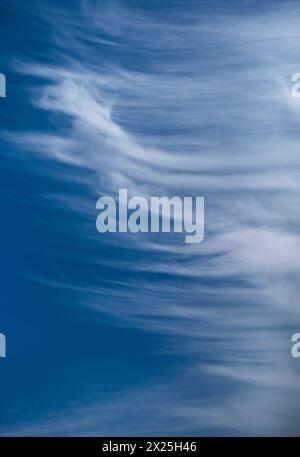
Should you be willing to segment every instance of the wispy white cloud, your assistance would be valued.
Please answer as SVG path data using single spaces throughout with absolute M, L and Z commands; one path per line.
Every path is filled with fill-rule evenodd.
M 71 17 L 63 12 L 55 15 L 55 22 L 45 13 L 61 49 L 57 65 L 19 64 L 19 70 L 48 82 L 32 94 L 36 109 L 47 110 L 56 116 L 56 133 L 20 132 L 9 136 L 24 152 L 38 154 L 44 160 L 57 160 L 63 167 L 78 166 L 77 183 L 84 183 L 84 193 L 80 197 L 71 195 L 52 195 L 53 203 L 67 205 L 86 217 L 81 236 L 90 239 L 91 248 L 100 241 L 93 224 L 90 201 L 100 194 L 115 194 L 120 186 L 140 195 L 204 195 L 206 199 L 206 239 L 197 248 L 174 242 L 174 238 L 149 236 L 126 238 L 126 247 L 144 254 L 138 258 L 119 261 L 118 268 L 148 275 L 139 282 L 123 280 L 122 289 L 112 284 L 100 288 L 94 279 L 75 286 L 72 276 L 65 271 L 53 278 L 34 278 L 57 287 L 84 292 L 83 305 L 118 317 L 128 324 L 167 335 L 166 350 L 182 352 L 193 359 L 186 379 L 179 375 L 165 386 L 127 392 L 123 396 L 59 416 L 53 416 L 38 424 L 24 424 L 10 433 L 35 434 L 114 434 L 205 433 L 209 430 L 235 434 L 286 434 L 300 432 L 291 425 L 300 405 L 290 402 L 299 393 L 293 366 L 289 362 L 289 342 L 281 332 L 299 318 L 298 296 L 299 252 L 299 134 L 300 104 L 290 96 L 290 75 L 297 70 L 299 34 L 296 2 L 271 9 L 263 14 L 236 15 L 220 13 L 215 16 L 201 11 L 177 12 L 167 20 L 156 14 L 130 10 L 124 3 L 94 4 L 83 2 L 82 10 Z M 234 381 L 235 389 L 213 390 L 209 397 L 196 384 L 225 379 Z M 115 267 L 114 259 L 100 258 L 88 251 L 79 260 L 81 267 L 103 265 Z M 124 246 L 124 236 L 106 236 L 105 242 Z M 116 52 L 110 62 L 100 46 L 108 46 Z M 159 285 L 151 276 L 154 272 L 166 275 Z M 59 126 L 62 115 L 65 127 Z M 192 397 L 184 395 L 188 388 Z

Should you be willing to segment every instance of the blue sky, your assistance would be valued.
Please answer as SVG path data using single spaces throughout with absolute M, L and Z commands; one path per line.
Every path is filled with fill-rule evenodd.
M 1 189 L 1 294 L 0 331 L 7 335 L 8 356 L 0 362 L 0 434 L 5 435 L 97 435 L 286 435 L 299 433 L 299 363 L 290 357 L 290 337 L 299 327 L 299 133 L 300 103 L 290 94 L 292 74 L 300 71 L 299 49 L 300 11 L 298 2 L 183 1 L 13 1 L 2 1 L 0 36 L 1 47 L 0 70 L 7 78 L 7 99 L 0 99 Z M 119 187 L 126 187 L 132 195 L 205 196 L 205 242 L 194 246 L 185 244 L 180 234 L 99 234 L 96 230 L 96 199 L 102 195 L 117 195 Z

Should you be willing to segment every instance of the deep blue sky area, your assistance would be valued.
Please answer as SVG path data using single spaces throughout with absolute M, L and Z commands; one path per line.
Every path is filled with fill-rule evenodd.
M 105 394 L 125 389 L 136 383 L 149 384 L 151 377 L 163 377 L 165 373 L 170 373 L 177 362 L 176 357 L 160 353 L 161 338 L 148 333 L 130 328 L 89 311 L 82 316 L 82 312 L 76 306 L 76 297 L 68 297 L 67 304 L 61 290 L 38 284 L 30 279 L 31 272 L 56 267 L 55 250 L 61 248 L 68 237 L 63 233 L 64 219 L 70 222 L 70 214 L 42 207 L 37 197 L 46 191 L 54 192 L 58 182 L 39 178 L 32 173 L 32 168 L 41 166 L 37 160 L 24 157 L 16 158 L 11 151 L 6 150 L 8 146 L 1 143 L 1 202 L 3 218 L 1 229 L 1 328 L 6 335 L 8 357 L 1 362 L 0 388 L 1 394 L 1 426 L 13 424 L 24 419 L 37 419 L 51 408 L 55 410 L 94 398 L 102 398 Z M 14 3 L 4 2 L 1 7 L 1 70 L 7 77 L 7 98 L 1 101 L 1 130 L 52 129 L 50 117 L 31 109 L 27 87 L 34 85 L 36 80 L 20 75 L 14 71 L 13 64 L 15 60 L 40 59 L 48 63 L 49 30 L 37 21 L 35 7 L 41 7 L 41 2 Z M 72 242 L 81 242 L 79 237 Z M 51 6 L 57 2 L 50 2 Z
M 61 290 L 36 283 L 30 279 L 31 272 L 54 268 L 56 263 L 55 251 L 61 249 L 69 236 L 64 233 L 64 223 L 70 223 L 71 214 L 42 206 L 39 202 L 38 196 L 48 191 L 54 192 L 59 183 L 36 176 L 32 170 L 41 165 L 38 160 L 27 157 L 16 157 L 8 145 L 1 142 L 1 202 L 3 218 L 1 229 L 1 328 L 7 337 L 7 358 L 1 361 L 0 389 L 1 395 L 0 426 L 9 426 L 24 420 L 32 419 L 36 420 L 53 410 L 69 407 L 74 404 L 104 397 L 109 394 L 124 390 L 133 385 L 150 385 L 152 378 L 160 379 L 170 374 L 179 363 L 185 364 L 183 358 L 173 355 L 161 354 L 161 337 L 128 327 L 91 311 L 83 313 L 76 306 L 76 297 L 65 297 Z M 36 13 L 48 2 L 1 2 L 1 70 L 7 77 L 7 98 L 1 101 L 1 130 L 36 130 L 46 128 L 50 131 L 54 128 L 47 114 L 32 109 L 28 88 L 35 85 L 35 79 L 15 72 L 14 63 L 18 61 L 36 60 L 47 63 L 51 62 L 52 45 L 49 28 L 37 20 Z M 49 2 L 53 8 L 56 3 L 72 13 L 74 2 Z M 80 242 L 76 235 L 73 243 Z M 102 272 L 109 276 L 115 272 Z M 117 261 L 119 253 L 114 253 Z
M 0 99 L 0 184 L 1 206 L 0 242 L 1 278 L 0 331 L 7 337 L 7 357 L 0 360 L 0 435 L 71 435 L 132 434 L 204 435 L 283 434 L 297 433 L 298 405 L 291 406 L 291 398 L 298 393 L 295 380 L 300 371 L 289 356 L 290 333 L 297 330 L 298 262 L 293 253 L 299 248 L 297 205 L 299 169 L 297 107 L 288 97 L 291 73 L 299 72 L 299 9 L 297 2 L 200 0 L 40 1 L 2 0 L 0 8 L 0 72 L 6 75 L 8 97 Z M 136 193 L 155 195 L 204 195 L 206 199 L 206 240 L 193 248 L 174 237 L 99 235 L 96 230 L 96 199 L 102 194 L 115 194 L 123 186 Z

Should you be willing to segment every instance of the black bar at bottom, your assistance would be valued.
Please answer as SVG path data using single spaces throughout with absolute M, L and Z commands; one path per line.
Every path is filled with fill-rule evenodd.
M 120 455 L 131 455 L 136 456 L 145 455 L 149 456 L 153 454 L 166 455 L 171 454 L 196 456 L 197 455 L 205 456 L 212 452 L 217 452 L 221 454 L 228 452 L 249 453 L 266 452 L 269 454 L 273 450 L 280 453 L 287 454 L 289 447 L 294 450 L 298 438 L 219 438 L 161 437 L 142 438 L 114 437 L 108 438 L 100 437 L 98 438 L 0 438 L 0 455 L 5 457 L 10 455 L 15 452 L 19 455 L 27 455 L 27 451 L 31 455 L 43 455 L 42 452 L 53 453 L 65 453 L 68 457 L 72 451 L 76 455 L 91 456 Z

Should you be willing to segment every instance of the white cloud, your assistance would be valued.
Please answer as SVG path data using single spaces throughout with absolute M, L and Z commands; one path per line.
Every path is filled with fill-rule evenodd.
M 55 16 L 56 39 L 66 57 L 53 66 L 30 64 L 20 66 L 21 71 L 48 80 L 33 97 L 35 107 L 51 111 L 57 118 L 56 134 L 35 132 L 14 134 L 14 139 L 22 149 L 61 162 L 67 167 L 71 164 L 81 167 L 76 180 L 85 183 L 86 194 L 80 197 L 54 195 L 54 201 L 66 204 L 86 215 L 86 222 L 92 220 L 88 203 L 94 194 L 116 193 L 120 186 L 140 195 L 174 194 L 206 196 L 206 235 L 204 243 L 192 249 L 169 238 L 148 236 L 126 239 L 127 247 L 145 253 L 144 260 L 118 262 L 118 267 L 129 271 L 166 274 L 166 280 L 158 288 L 155 281 L 148 278 L 135 285 L 128 281 L 122 291 L 110 284 L 107 288 L 99 288 L 96 282 L 75 286 L 70 276 L 69 282 L 51 278 L 36 278 L 54 285 L 86 292 L 84 304 L 96 310 L 116 315 L 130 325 L 146 328 L 169 336 L 169 350 L 179 350 L 197 360 L 197 367 L 191 366 L 189 378 L 182 383 L 181 377 L 172 381 L 173 396 L 168 395 L 166 386 L 125 394 L 124 401 L 117 398 L 101 405 L 78 410 L 79 419 L 73 419 L 74 411 L 68 416 L 51 418 L 40 424 L 25 425 L 11 433 L 38 434 L 88 434 L 167 433 L 179 431 L 215 429 L 235 434 L 288 434 L 294 411 L 290 406 L 291 397 L 298 394 L 293 368 L 288 365 L 289 343 L 282 336 L 282 327 L 290 325 L 298 317 L 299 275 L 299 171 L 298 106 L 289 95 L 290 75 L 297 69 L 299 29 L 295 13 L 300 8 L 293 3 L 262 15 L 234 16 L 220 14 L 215 17 L 198 12 L 192 16 L 176 14 L 168 21 L 129 10 L 115 3 L 102 9 L 99 2 L 91 15 L 89 2 L 85 2 L 82 14 L 68 19 L 63 13 Z M 210 403 L 197 388 L 197 378 L 203 354 L 212 359 L 201 368 L 214 379 L 229 378 L 242 384 L 235 391 L 219 396 L 215 390 Z M 135 59 L 140 67 L 108 62 L 97 47 L 104 43 Z M 86 255 L 80 266 L 114 265 L 114 260 Z M 82 234 L 96 244 L 100 239 L 87 222 Z M 107 238 L 104 242 L 122 244 L 125 238 Z M 184 397 L 185 388 L 190 389 L 197 401 Z M 60 115 L 67 122 L 68 128 L 60 129 Z M 110 296 L 110 308 L 98 298 Z M 130 421 L 126 424 L 117 422 L 129 414 Z M 209 382 L 202 372 L 201 383 Z M 213 280 L 215 285 L 205 283 Z

